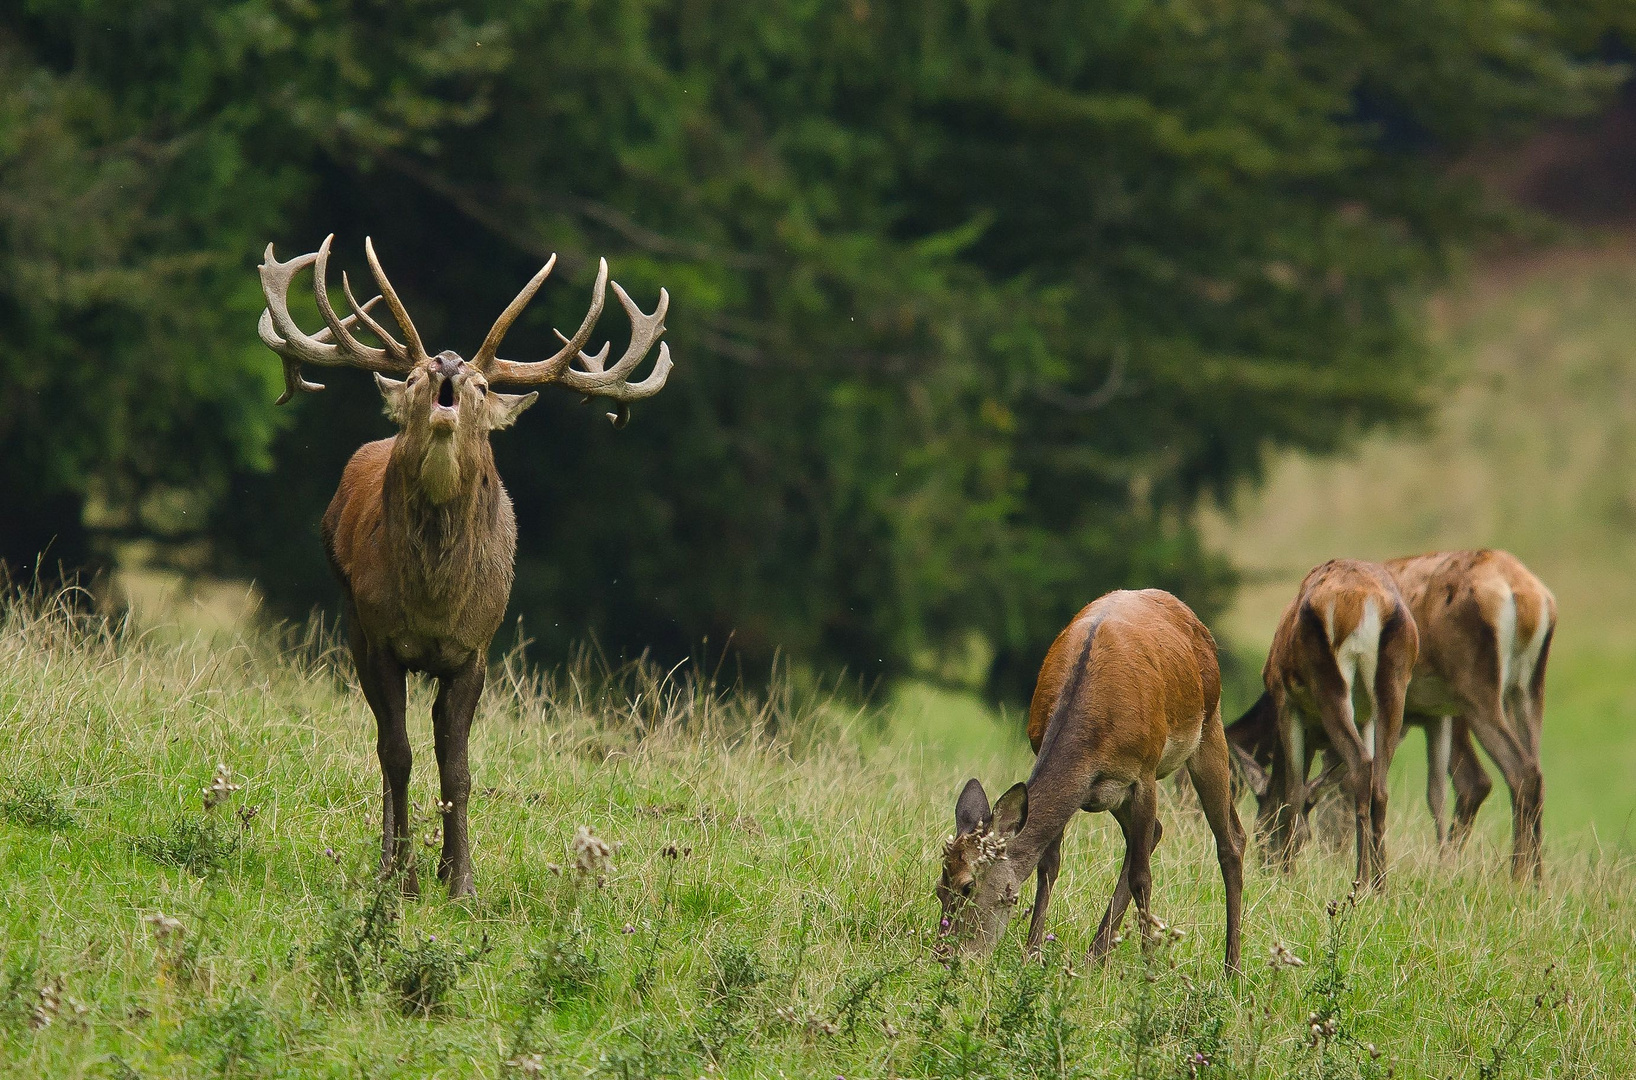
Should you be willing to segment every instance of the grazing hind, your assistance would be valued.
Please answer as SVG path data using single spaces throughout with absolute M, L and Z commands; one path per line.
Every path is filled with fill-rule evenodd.
M 1152 852 L 1163 832 L 1157 817 L 1158 780 L 1186 764 L 1214 837 L 1226 895 L 1225 967 L 1230 974 L 1239 971 L 1243 833 L 1232 799 L 1230 757 L 1219 714 L 1220 677 L 1214 639 L 1189 608 L 1167 592 L 1148 590 L 1111 592 L 1084 608 L 1057 637 L 1044 660 L 1031 705 L 1028 734 L 1038 758 L 1029 780 L 1009 788 L 992 809 L 980 782 L 969 780 L 956 803 L 956 834 L 949 840 L 937 889 L 947 931 L 965 953 L 991 952 L 1012 913 L 1025 878 L 1038 871 L 1037 894 L 1027 942 L 1030 953 L 1040 947 L 1066 825 L 1078 810 L 1111 812 L 1124 832 L 1125 854 L 1117 884 L 1088 955 L 1093 961 L 1105 957 L 1132 898 L 1143 918 L 1149 915 Z
M 1351 797 L 1356 828 L 1357 882 L 1378 886 L 1384 879 L 1388 773 L 1400 734 L 1409 679 L 1419 650 L 1416 624 L 1392 577 L 1380 565 L 1354 560 L 1333 560 L 1311 570 L 1280 620 L 1264 669 L 1264 694 L 1228 732 L 1260 799 L 1259 824 L 1269 850 L 1287 869 L 1305 839 L 1309 805 L 1332 771 L 1309 783 L 1307 776 L 1317 749 L 1324 746 L 1337 756 L 1343 784 Z M 1258 783 L 1254 742 L 1259 740 L 1271 759 L 1270 780 Z
M 383 776 L 382 873 L 402 873 L 405 893 L 419 893 L 412 863 L 408 786 L 412 759 L 406 724 L 406 671 L 427 672 L 440 684 L 432 710 L 444 842 L 437 870 L 453 897 L 474 892 L 467 829 L 469 731 L 485 681 L 488 647 L 503 618 L 513 581 L 516 531 L 513 507 L 494 466 L 489 433 L 509 425 L 539 396 L 495 393 L 489 384 L 540 385 L 552 383 L 618 402 L 615 424 L 623 422 L 625 403 L 661 390 L 672 366 L 665 344 L 649 377 L 635 384 L 626 379 L 662 333 L 668 299 L 663 291 L 654 314 L 643 314 L 616 283 L 612 286 L 634 324 L 630 345 L 618 363 L 604 369 L 608 346 L 593 354 L 582 351 L 599 317 L 608 281 L 606 261 L 601 264 L 588 314 L 573 337 L 551 358 L 534 363 L 503 360 L 496 355 L 505 333 L 550 273 L 554 256 L 505 309 L 470 362 L 449 351 L 429 356 L 366 238 L 365 253 L 382 295 L 359 305 L 343 273 L 343 291 L 354 313 L 339 319 L 332 307 L 325 281 L 332 236 L 316 252 L 279 263 L 270 244 L 260 271 L 267 307 L 260 320 L 260 338 L 284 360 L 286 402 L 296 393 L 323 389 L 301 377 L 302 363 L 359 367 L 374 372 L 388 415 L 401 429 L 396 437 L 366 444 L 350 460 L 323 519 L 324 548 L 345 592 L 350 642 L 361 686 L 378 724 L 377 750 Z M 308 336 L 291 319 L 286 296 L 295 275 L 310 265 L 314 270 L 315 302 L 326 327 Z M 383 296 L 405 341 L 400 344 L 368 311 Z M 383 346 L 364 345 L 352 333 L 360 322 Z

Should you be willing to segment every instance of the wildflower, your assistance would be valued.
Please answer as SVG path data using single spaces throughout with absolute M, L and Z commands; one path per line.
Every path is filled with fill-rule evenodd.
M 1053 933 L 1048 932 L 1043 936 L 1043 941 L 1048 942 L 1054 942 L 1057 940 L 1057 936 Z
M 630 935 L 636 933 L 636 928 L 630 923 L 628 922 L 623 925 L 621 932 L 626 935 Z
M 1270 955 L 1268 961 L 1268 966 L 1274 969 L 1304 967 L 1304 961 L 1296 955 L 1282 942 L 1276 942 L 1270 948 Z
M 944 916 L 940 921 L 939 928 L 942 933 L 947 934 L 951 928 L 951 920 Z
M 38 989 L 38 1002 L 29 1019 L 28 1026 L 34 1030 L 39 1030 L 50 1025 L 55 1019 L 61 1007 L 61 991 L 63 976 L 58 976 Z
M 178 919 L 166 915 L 161 912 L 157 912 L 145 917 L 144 921 L 154 928 L 155 937 L 163 944 L 173 940 L 179 942 L 185 934 L 184 924 Z
M 542 1055 L 537 1052 L 525 1055 L 518 1055 L 504 1062 L 505 1067 L 515 1070 L 525 1075 L 538 1075 L 544 1071 L 544 1061 Z
M 242 789 L 243 785 L 229 782 L 230 770 L 225 764 L 218 764 L 211 785 L 203 789 L 203 801 L 204 809 L 209 811 L 234 793 Z
M 236 814 L 240 821 L 242 828 L 248 829 L 251 823 L 259 814 L 259 806 L 254 806 L 242 805 L 237 809 Z
M 615 870 L 612 858 L 613 850 L 605 840 L 596 836 L 590 826 L 582 825 L 577 829 L 569 847 L 575 855 L 575 868 L 582 875 L 596 875 L 600 881 Z

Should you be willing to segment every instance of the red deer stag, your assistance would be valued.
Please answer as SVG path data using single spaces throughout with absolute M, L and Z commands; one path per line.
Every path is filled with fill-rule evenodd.
M 1405 724 L 1423 727 L 1427 731 L 1428 777 L 1427 799 L 1441 845 L 1459 847 L 1468 837 L 1474 817 L 1493 787 L 1470 739 L 1474 730 L 1511 785 L 1514 820 L 1513 872 L 1518 877 L 1541 878 L 1540 839 L 1543 787 L 1539 756 L 1546 666 L 1557 615 L 1553 594 L 1519 560 L 1502 550 L 1442 552 L 1386 562 L 1416 622 L 1421 644 L 1405 701 Z M 1276 797 L 1267 784 L 1277 740 L 1268 716 L 1253 709 L 1227 732 L 1266 814 L 1266 800 Z M 1451 776 L 1457 796 L 1452 829 L 1446 812 L 1446 792 Z
M 551 358 L 513 363 L 496 355 L 506 332 L 553 269 L 554 255 L 498 317 L 471 362 L 448 350 L 431 357 L 366 238 L 365 253 L 381 295 L 359 305 L 343 273 L 342 288 L 352 313 L 338 318 L 326 289 L 331 236 L 314 252 L 280 263 L 269 244 L 260 274 L 267 305 L 258 325 L 261 339 L 283 359 L 287 390 L 279 400 L 323 388 L 301 377 L 302 363 L 372 370 L 399 435 L 362 446 L 348 463 L 321 525 L 327 553 L 345 593 L 350 642 L 363 692 L 378 722 L 377 750 L 383 773 L 382 872 L 402 874 L 405 893 L 419 893 L 412 863 L 408 786 L 412 756 L 406 728 L 406 671 L 423 671 L 439 681 L 433 710 L 434 742 L 440 777 L 443 844 L 437 872 L 453 897 L 474 892 L 466 822 L 469 792 L 468 735 L 484 684 L 488 646 L 502 620 L 512 586 L 516 530 L 512 504 L 494 467 L 489 432 L 508 426 L 539 396 L 493 392 L 490 383 L 522 386 L 554 384 L 619 403 L 614 422 L 623 422 L 625 403 L 656 394 L 673 366 L 664 344 L 650 376 L 634 384 L 627 379 L 663 332 L 668 296 L 662 289 L 654 314 L 644 314 L 616 283 L 612 287 L 634 325 L 629 348 L 613 366 L 605 366 L 608 346 L 593 354 L 583 351 L 602 309 L 607 281 L 607 261 L 601 261 L 588 312 L 576 333 Z M 310 336 L 295 325 L 286 298 L 296 273 L 314 268 L 315 301 L 325 327 Z M 400 342 L 368 312 L 383 296 L 404 341 Z M 361 322 L 383 345 L 364 345 L 353 334 Z
M 1353 804 L 1357 851 L 1357 881 L 1376 886 L 1384 879 L 1388 773 L 1403 721 L 1407 688 L 1418 651 L 1417 627 L 1396 584 L 1380 565 L 1353 560 L 1333 560 L 1310 571 L 1281 618 L 1263 671 L 1265 693 L 1228 732 L 1260 800 L 1259 824 L 1269 849 L 1287 867 L 1304 841 L 1308 808 L 1319 789 L 1339 770 Z M 1334 751 L 1339 760 L 1314 782 L 1307 779 L 1315 752 L 1321 747 Z M 1256 741 L 1271 764 L 1270 779 L 1255 756 Z
M 1149 915 L 1151 855 L 1163 832 L 1157 817 L 1158 781 L 1185 763 L 1214 836 L 1226 897 L 1225 967 L 1231 974 L 1239 971 L 1243 833 L 1231 796 L 1231 765 L 1219 713 L 1220 677 L 1214 640 L 1190 609 L 1166 591 L 1112 592 L 1085 607 L 1058 636 L 1045 657 L 1031 705 L 1028 733 L 1038 759 L 1029 779 L 1006 790 L 992 810 L 980 781 L 968 781 L 955 806 L 956 832 L 946 844 L 942 875 L 935 891 L 943 910 L 943 927 L 968 954 L 990 952 L 1011 915 L 1024 880 L 1037 870 L 1038 884 L 1028 938 L 1029 952 L 1039 949 L 1066 826 L 1078 810 L 1111 812 L 1124 832 L 1125 853 L 1117 884 L 1088 954 L 1093 961 L 1105 958 L 1131 898 L 1144 921 Z

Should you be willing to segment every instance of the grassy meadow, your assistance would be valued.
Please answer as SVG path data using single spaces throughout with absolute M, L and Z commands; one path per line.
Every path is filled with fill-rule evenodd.
M 1156 857 L 1155 913 L 1185 935 L 1144 952 L 1132 935 L 1104 970 L 1081 964 L 1116 868 L 1116 829 L 1102 816 L 1072 827 L 1044 964 L 1020 958 L 1021 918 L 991 964 L 948 968 L 935 955 L 934 867 L 959 781 L 974 770 L 995 786 L 1025 773 L 1027 755 L 997 736 L 977 754 L 883 732 L 881 717 L 783 677 L 769 695 L 631 667 L 608 673 L 585 661 L 544 677 L 514 659 L 495 671 L 474 738 L 473 828 L 480 900 L 448 902 L 422 860 L 426 898 L 405 904 L 375 882 L 379 785 L 371 720 L 338 652 L 324 640 L 187 640 L 113 629 L 93 619 L 26 602 L 11 606 L 0 629 L 0 778 L 0 1075 L 55 1077 L 880 1076 L 1611 1076 L 1628 1074 L 1636 993 L 1636 867 L 1611 856 L 1552 851 L 1545 890 L 1513 888 L 1486 836 L 1456 864 L 1441 863 L 1422 843 L 1398 843 L 1390 891 L 1347 904 L 1349 856 L 1317 854 L 1287 878 L 1251 866 L 1246 889 L 1245 976 L 1221 979 L 1221 886 L 1203 820 L 1166 785 L 1166 837 Z M 424 687 L 415 694 L 416 808 L 429 832 L 434 783 Z M 1269 966 L 1275 945 L 1285 945 L 1305 966 Z M 926 696 L 903 708 L 936 713 L 945 703 Z
M 1185 797 L 1164 785 L 1165 839 L 1155 858 L 1155 914 L 1181 933 L 1144 949 L 1132 933 L 1102 970 L 1081 962 L 1118 869 L 1118 831 L 1108 817 L 1081 817 L 1070 831 L 1043 964 L 1021 958 L 1022 917 L 989 964 L 947 966 L 936 953 L 933 881 L 959 783 L 976 773 L 995 793 L 1029 768 L 1018 715 L 994 717 L 967 698 L 914 686 L 869 709 L 786 672 L 768 688 L 720 686 L 701 673 L 602 668 L 588 659 L 542 674 L 514 655 L 493 671 L 473 740 L 476 901 L 448 902 L 430 872 L 436 848 L 421 847 L 424 899 L 406 904 L 377 882 L 379 783 L 371 719 L 344 657 L 324 633 L 263 635 L 219 618 L 197 635 L 113 626 L 36 597 L 4 608 L 0 631 L 0 1075 L 27 1077 L 1017 1077 L 1621 1077 L 1636 1071 L 1636 707 L 1636 576 L 1636 374 L 1622 358 L 1636 334 L 1636 257 L 1617 249 L 1486 277 L 1438 309 L 1438 336 L 1463 374 L 1425 434 L 1371 440 L 1346 462 L 1276 461 L 1267 484 L 1210 525 L 1251 579 L 1219 634 L 1242 664 L 1255 667 L 1279 610 L 1306 567 L 1329 556 L 1488 543 L 1513 548 L 1555 588 L 1562 608 L 1547 709 L 1547 886 L 1515 888 L 1503 871 L 1510 814 L 1499 784 L 1469 851 L 1441 861 L 1421 802 L 1418 736 L 1400 754 L 1389 890 L 1348 902 L 1349 853 L 1313 850 L 1290 877 L 1248 866 L 1243 978 L 1221 978 L 1222 890 L 1207 830 Z M 416 811 L 422 836 L 434 829 L 429 693 L 412 694 Z M 1302 963 L 1270 963 L 1278 947 Z

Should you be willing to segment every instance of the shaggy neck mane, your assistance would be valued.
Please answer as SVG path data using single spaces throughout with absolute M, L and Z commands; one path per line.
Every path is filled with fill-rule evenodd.
M 472 570 L 474 557 L 490 535 L 497 501 L 492 451 L 482 432 L 472 436 L 460 431 L 448 439 L 433 438 L 424 433 L 404 432 L 394 446 L 384 491 L 391 534 L 388 542 L 398 549 L 402 566 L 413 569 L 425 583 L 455 588 Z

